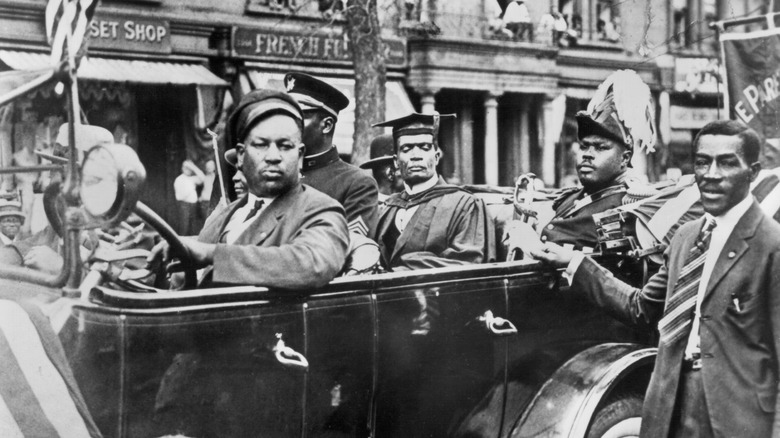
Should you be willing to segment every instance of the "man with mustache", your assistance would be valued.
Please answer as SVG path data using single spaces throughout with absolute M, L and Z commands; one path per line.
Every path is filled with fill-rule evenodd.
M 395 147 L 395 161 L 404 183 L 404 191 L 393 194 L 386 200 L 386 208 L 381 212 L 375 239 L 379 245 L 384 268 L 391 270 L 409 270 L 488 262 L 494 259 L 494 229 L 482 201 L 459 187 L 445 183 L 435 169 L 442 155 L 438 142 L 439 120 L 453 115 L 411 113 L 407 116 L 373 125 L 377 127 L 392 127 Z
M 211 286 L 215 284 L 247 284 L 285 289 L 305 289 L 325 285 L 341 270 L 345 260 L 349 239 L 343 207 L 330 197 L 301 183 L 300 170 L 305 149 L 302 142 L 303 114 L 297 102 L 286 93 L 269 90 L 256 90 L 244 96 L 229 118 L 226 127 L 226 144 L 236 148 L 236 167 L 244 173 L 248 194 L 226 206 L 221 205 L 210 215 L 197 239 L 183 239 L 195 268 L 208 267 L 200 283 Z M 152 261 L 162 253 L 166 260 L 171 256 L 167 243 L 163 242 L 157 246 L 147 261 Z
M 664 264 L 642 289 L 634 288 L 618 280 L 583 253 L 549 243 L 530 253 L 536 258 L 565 269 L 571 282 L 571 293 L 583 294 L 596 305 L 623 321 L 652 330 L 658 328 L 660 339 L 655 367 L 644 402 L 640 437 L 780 437 L 780 398 L 780 372 L 777 354 L 780 349 L 780 226 L 765 213 L 749 190 L 760 169 L 759 156 L 760 141 L 757 133 L 739 122 L 722 120 L 706 124 L 694 140 L 694 173 L 706 216 L 682 225 L 675 233 L 664 255 Z

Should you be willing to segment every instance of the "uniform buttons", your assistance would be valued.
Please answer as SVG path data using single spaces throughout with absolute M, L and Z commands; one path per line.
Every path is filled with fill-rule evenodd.
M 730 251 L 728 254 L 728 258 L 734 258 L 736 255 L 737 254 L 733 251 Z
M 547 227 L 548 230 L 550 230 L 554 229 L 554 225 L 552 224 L 548 224 Z
M 261 239 L 263 239 L 267 237 L 267 233 L 263 232 L 265 233 L 261 233 L 259 237 Z
M 547 241 L 548 237 L 546 235 L 542 235 L 541 238 L 542 241 Z

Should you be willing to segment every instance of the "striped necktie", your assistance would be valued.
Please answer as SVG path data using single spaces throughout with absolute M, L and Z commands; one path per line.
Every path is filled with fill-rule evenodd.
M 714 218 L 708 217 L 694 245 L 690 250 L 676 283 L 663 315 L 658 325 L 661 341 L 666 343 L 670 343 L 682 337 L 688 335 L 693 318 L 693 313 L 696 303 L 700 281 L 710 242 L 711 234 L 716 225 Z

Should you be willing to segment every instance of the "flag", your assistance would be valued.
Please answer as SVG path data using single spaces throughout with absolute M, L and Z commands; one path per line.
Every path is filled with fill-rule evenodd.
M 62 345 L 52 325 L 61 323 L 46 316 L 39 300 L 4 291 L 0 296 L 0 377 L 0 437 L 85 437 L 98 438 L 102 436 L 94 422 L 78 386 Z M 66 305 L 64 314 L 71 315 Z
M 726 74 L 727 94 L 726 99 L 729 118 L 743 122 L 767 138 L 775 138 L 780 137 L 780 68 L 780 27 L 747 33 L 722 33 L 720 37 Z
M 83 44 L 89 25 L 99 0 L 49 0 L 45 12 L 45 25 L 48 40 L 52 48 L 51 57 L 52 64 L 57 65 L 66 57 L 71 50 L 74 58 Z

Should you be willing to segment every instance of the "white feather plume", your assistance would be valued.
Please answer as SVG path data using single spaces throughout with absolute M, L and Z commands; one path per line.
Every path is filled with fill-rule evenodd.
M 607 96 L 611 90 L 613 94 L 613 101 L 617 117 L 625 128 L 625 140 L 627 144 L 632 144 L 634 148 L 644 149 L 646 153 L 654 152 L 656 140 L 655 111 L 651 97 L 650 89 L 636 72 L 632 70 L 618 70 L 613 73 L 598 87 L 594 96 L 589 103 L 587 110 L 589 114 L 593 114 L 594 110 Z

